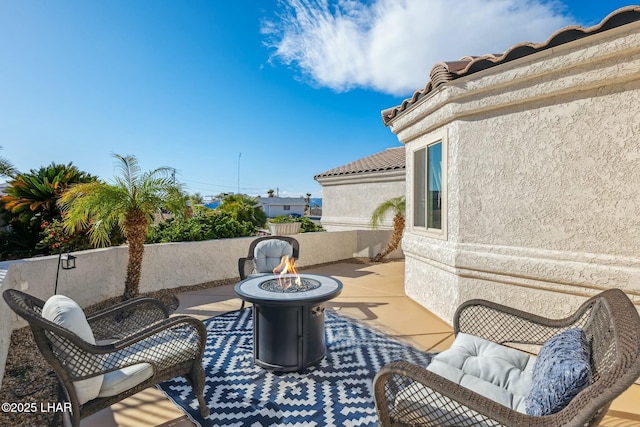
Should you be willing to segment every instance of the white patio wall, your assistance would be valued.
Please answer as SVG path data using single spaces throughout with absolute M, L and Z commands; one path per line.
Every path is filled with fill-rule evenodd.
M 237 264 L 239 257 L 245 257 L 249 246 L 254 237 L 243 238 L 146 245 L 141 276 L 140 289 L 142 293 L 158 290 L 186 286 L 239 277 Z M 76 269 L 59 271 L 58 294 L 70 296 L 83 307 L 123 294 L 128 252 L 127 246 L 76 252 Z M 390 231 L 360 231 L 304 233 L 295 235 L 300 244 L 300 256 L 296 265 L 303 267 L 332 262 L 358 257 L 373 257 L 385 246 L 391 235 Z M 7 270 L 0 284 L 0 292 L 10 288 L 18 289 L 44 300 L 53 295 L 58 261 L 57 255 L 22 260 L 5 266 L 0 265 L 0 270 Z M 13 313 L 2 298 L 0 302 L 0 387 L 4 373 L 11 332 L 15 329 L 26 326 L 26 322 Z M 400 258 L 403 254 L 398 250 L 391 254 L 389 258 Z

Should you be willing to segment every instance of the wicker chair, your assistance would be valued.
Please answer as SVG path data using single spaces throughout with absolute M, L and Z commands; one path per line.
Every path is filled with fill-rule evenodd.
M 273 272 L 268 268 L 264 268 L 260 269 L 255 262 L 255 255 L 257 250 L 259 251 L 261 246 L 270 241 L 277 240 L 288 243 L 290 252 L 296 261 L 299 257 L 299 242 L 294 238 L 286 236 L 263 236 L 252 241 L 249 247 L 247 257 L 239 258 L 238 263 L 239 275 L 241 280 L 244 280 L 251 275 L 258 274 L 267 274 Z M 245 305 L 245 300 L 242 303 L 241 309 L 243 309 Z M 283 247 L 287 247 L 285 244 Z
M 160 301 L 149 298 L 136 298 L 96 313 L 86 319 L 95 338 L 95 345 L 89 343 L 67 329 L 42 317 L 44 301 L 15 289 L 10 289 L 3 292 L 4 299 L 11 309 L 28 322 L 40 352 L 56 372 L 59 382 L 59 401 L 71 403 L 71 421 L 73 426 L 79 426 L 80 420 L 146 388 L 180 375 L 185 377 L 192 385 L 199 402 L 201 414 L 206 417 L 210 414 L 203 397 L 204 375 L 202 360 L 206 339 L 206 329 L 200 320 L 186 316 L 168 317 L 168 310 Z M 74 383 L 112 372 L 120 375 L 122 368 L 134 369 L 144 365 L 146 379 L 114 395 L 103 397 L 99 396 L 83 403 L 79 399 Z M 58 411 L 51 425 L 57 423 Z
M 629 387 L 640 375 L 640 318 L 636 309 L 628 297 L 619 289 L 604 291 L 587 301 L 571 316 L 560 320 L 552 320 L 483 300 L 472 300 L 460 305 L 454 317 L 454 333 L 464 332 L 501 344 L 515 343 L 540 345 L 558 333 L 576 327 L 583 328 L 591 346 L 592 382 L 568 403 L 565 408 L 550 415 L 534 417 L 510 409 L 421 367 L 405 362 L 394 362 L 382 368 L 374 380 L 374 391 L 377 411 L 382 426 L 523 426 L 596 426 L 606 413 L 612 401 Z M 414 384 L 413 390 L 420 390 L 420 395 L 411 397 L 423 403 L 419 408 L 397 403 L 398 394 Z

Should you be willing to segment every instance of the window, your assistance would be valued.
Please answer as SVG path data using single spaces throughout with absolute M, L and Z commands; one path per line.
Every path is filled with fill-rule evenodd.
M 284 210 L 286 211 L 291 209 L 290 205 L 285 205 L 283 206 L 283 210 Z
M 425 228 L 428 232 L 434 232 L 442 236 L 445 231 L 446 218 L 445 199 L 445 191 L 443 180 L 444 173 L 443 160 L 443 152 L 444 140 L 440 140 L 419 148 L 413 152 L 413 227 Z

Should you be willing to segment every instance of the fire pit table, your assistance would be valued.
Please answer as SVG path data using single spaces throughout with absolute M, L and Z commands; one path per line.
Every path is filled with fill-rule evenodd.
M 254 363 L 261 367 L 278 372 L 301 372 L 322 359 L 326 352 L 324 324 L 325 302 L 339 295 L 343 285 L 339 280 L 328 276 L 309 274 L 299 274 L 299 284 L 293 284 L 285 288 L 277 285 L 284 277 L 275 274 L 249 278 L 235 285 L 235 291 L 243 300 L 253 303 Z M 297 276 L 286 275 L 284 279 L 296 280 Z

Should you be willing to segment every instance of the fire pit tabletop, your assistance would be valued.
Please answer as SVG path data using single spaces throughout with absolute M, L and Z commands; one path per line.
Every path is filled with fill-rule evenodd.
M 320 282 L 320 286 L 314 289 L 304 290 L 296 290 L 289 292 L 276 292 L 264 289 L 261 286 L 264 282 L 281 277 L 275 274 L 268 274 L 248 278 L 235 285 L 235 292 L 244 300 L 253 303 L 275 305 L 289 305 L 297 303 L 309 304 L 313 304 L 327 301 L 337 296 L 341 293 L 343 285 L 339 280 L 329 276 L 318 275 L 314 274 L 300 274 L 300 278 L 313 280 Z

